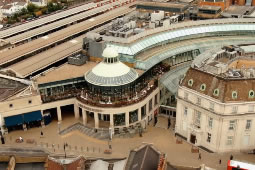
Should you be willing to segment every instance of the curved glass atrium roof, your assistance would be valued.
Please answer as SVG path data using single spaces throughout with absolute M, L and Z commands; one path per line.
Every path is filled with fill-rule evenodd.
M 87 73 L 85 75 L 85 80 L 94 85 L 103 86 L 118 86 L 127 84 L 133 82 L 138 76 L 137 72 L 134 69 L 130 68 L 121 62 L 120 62 L 118 58 L 118 54 L 115 49 L 110 48 L 112 47 L 107 47 L 103 52 L 103 54 L 104 60 Z
M 109 46 L 117 50 L 117 52 L 123 54 L 132 56 L 137 54 L 139 52 L 149 47 L 165 41 L 167 41 L 175 38 L 179 38 L 184 36 L 188 36 L 198 34 L 212 33 L 221 32 L 229 32 L 234 31 L 232 32 L 239 31 L 255 31 L 255 24 L 221 24 L 219 25 L 205 25 L 196 27 L 192 27 L 175 30 L 171 30 L 150 36 L 149 34 L 147 38 L 146 38 L 139 40 L 136 42 L 127 46 L 120 44 L 107 44 L 107 46 Z

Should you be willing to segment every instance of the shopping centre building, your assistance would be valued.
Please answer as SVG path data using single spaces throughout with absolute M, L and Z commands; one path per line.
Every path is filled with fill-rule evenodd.
M 69 57 L 69 62 L 57 67 L 53 67 L 27 80 L 15 77 L 20 74 L 9 70 L 0 75 L 2 85 L 0 99 L 1 114 L 0 123 L 1 129 L 5 131 L 20 128 L 26 129 L 34 126 L 47 125 L 52 118 L 60 122 L 68 119 L 68 117 L 73 116 L 78 119 L 86 126 L 93 128 L 123 128 L 137 126 L 145 128 L 146 124 L 153 119 L 155 115 L 159 114 L 159 107 L 164 108 L 164 113 L 174 119 L 176 115 L 174 105 L 176 102 L 174 98 L 177 91 L 178 83 L 180 78 L 186 71 L 191 61 L 208 48 L 221 46 L 225 43 L 229 44 L 234 41 L 236 43 L 249 43 L 254 41 L 253 37 L 255 25 L 252 19 L 233 20 L 229 19 L 178 23 L 172 22 L 172 18 L 161 12 L 153 14 L 154 18 L 160 18 L 161 22 L 151 20 L 149 15 L 143 13 L 139 18 L 144 18 L 135 22 L 131 21 L 139 14 L 133 13 L 126 18 L 114 20 L 112 25 L 103 26 L 103 31 L 99 28 L 95 29 L 91 35 L 87 35 L 84 39 L 82 55 L 87 56 L 85 58 L 74 56 Z M 144 25 L 143 23 L 148 17 L 151 22 Z M 115 28 L 119 23 L 123 24 L 121 28 Z

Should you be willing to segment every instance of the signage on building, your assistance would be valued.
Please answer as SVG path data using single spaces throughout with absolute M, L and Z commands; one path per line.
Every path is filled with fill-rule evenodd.
M 103 112 L 101 111 L 103 110 L 97 109 L 90 108 L 79 103 L 78 106 L 87 110 L 87 111 L 98 112 Z

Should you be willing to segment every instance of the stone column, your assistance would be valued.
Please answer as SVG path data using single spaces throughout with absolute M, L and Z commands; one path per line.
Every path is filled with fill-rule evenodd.
M 125 124 L 127 128 L 129 125 L 129 112 L 126 112 L 125 115 Z
M 114 127 L 114 125 L 113 114 L 110 114 L 110 127 Z
M 62 121 L 62 118 L 61 109 L 59 105 L 57 108 L 57 113 L 58 121 Z
M 99 128 L 99 124 L 98 113 L 96 112 L 94 112 L 94 116 L 95 124 L 95 128 Z
M 141 121 L 141 108 L 139 106 L 138 113 L 138 121 Z
M 75 103 L 74 105 L 74 114 L 76 119 L 79 119 L 79 108 Z
M 87 123 L 87 115 L 86 110 L 82 109 L 82 113 L 83 121 L 83 125 L 85 125 L 86 127 Z

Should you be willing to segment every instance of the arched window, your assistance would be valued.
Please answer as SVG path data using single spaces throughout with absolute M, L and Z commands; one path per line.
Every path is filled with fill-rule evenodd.
M 190 79 L 188 82 L 188 86 L 192 87 L 193 83 L 193 79 Z
M 219 89 L 217 88 L 218 89 L 214 89 L 213 94 L 215 96 L 219 96 Z
M 249 93 L 249 98 L 254 98 L 255 94 L 253 90 L 250 90 Z
M 205 91 L 206 87 L 206 84 L 202 84 L 200 87 L 201 92 L 202 91 Z
M 236 99 L 238 96 L 238 95 L 237 91 L 232 91 L 232 99 Z

